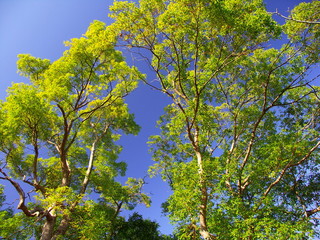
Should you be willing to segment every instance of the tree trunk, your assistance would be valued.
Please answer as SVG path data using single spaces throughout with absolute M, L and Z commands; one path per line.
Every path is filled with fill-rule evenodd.
M 201 153 L 197 150 L 196 154 L 198 162 L 199 174 L 200 187 L 201 195 L 201 199 L 199 215 L 200 233 L 201 236 L 206 240 L 210 240 L 212 239 L 208 230 L 207 223 L 207 212 L 208 196 L 206 182 L 204 178 L 203 161 Z
M 57 238 L 58 236 L 63 235 L 65 234 L 69 226 L 70 222 L 70 217 L 66 215 L 65 215 L 61 221 L 60 224 L 57 229 L 54 235 L 51 239 L 52 240 L 58 239 Z
M 200 151 L 199 142 L 199 130 L 197 126 L 195 129 L 194 138 L 190 137 L 190 139 L 192 142 L 194 150 L 196 155 L 198 168 L 199 179 L 200 191 L 201 196 L 200 197 L 199 221 L 200 229 L 200 235 L 206 240 L 211 240 L 213 239 L 211 234 L 209 233 L 207 223 L 207 213 L 208 197 L 207 186 L 205 176 L 204 165 L 202 155 Z M 191 134 L 188 135 L 191 136 Z
M 42 229 L 42 232 L 40 240 L 51 240 L 54 232 L 54 228 L 56 220 L 56 217 L 51 215 L 49 212 L 46 217 L 46 221 Z

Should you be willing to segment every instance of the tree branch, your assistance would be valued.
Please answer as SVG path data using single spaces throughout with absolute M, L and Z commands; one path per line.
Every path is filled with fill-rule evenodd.
M 295 163 L 288 163 L 282 170 L 276 180 L 272 182 L 264 193 L 263 195 L 265 196 L 269 195 L 268 194 L 275 185 L 279 183 L 289 168 L 296 166 L 301 164 L 308 159 L 313 152 L 320 146 L 320 140 L 315 146 L 311 148 L 309 152 L 299 161 Z
M 15 181 L 10 178 L 1 168 L 0 171 L 4 177 L 0 179 L 4 179 L 10 182 L 14 187 L 17 191 L 19 195 L 19 203 L 17 207 L 17 209 L 19 209 L 23 211 L 26 216 L 31 217 L 36 216 L 36 213 L 31 213 L 28 208 L 25 204 L 25 194 L 23 190 L 19 184 Z
M 314 214 L 320 211 L 320 206 L 319 206 L 316 208 L 311 210 L 307 210 L 306 212 L 306 216 L 309 217 Z
M 272 14 L 275 14 L 287 20 L 292 21 L 299 22 L 299 23 L 314 24 L 320 24 L 320 22 L 316 21 L 312 21 L 302 20 L 295 19 L 291 17 L 287 17 L 279 13 L 277 9 L 276 8 L 276 12 L 272 12 Z

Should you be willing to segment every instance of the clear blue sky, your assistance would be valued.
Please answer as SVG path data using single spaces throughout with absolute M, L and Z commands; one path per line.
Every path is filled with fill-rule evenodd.
M 17 55 L 21 53 L 29 53 L 36 57 L 47 58 L 53 61 L 60 57 L 65 49 L 63 41 L 73 38 L 80 37 L 86 30 L 89 24 L 94 20 L 100 20 L 108 24 L 112 21 L 108 18 L 108 7 L 112 4 L 113 0 L 0 0 L 0 99 L 4 99 L 6 95 L 6 88 L 14 82 L 28 81 L 17 75 L 16 67 Z M 151 90 L 144 86 L 142 86 L 126 99 L 132 112 L 135 113 L 137 122 L 143 127 L 139 136 L 126 136 L 121 142 L 124 147 L 124 150 L 119 159 L 128 162 L 128 166 L 127 177 L 142 177 L 146 176 L 148 167 L 152 164 L 151 156 L 148 152 L 147 141 L 149 136 L 157 133 L 158 131 L 155 127 L 155 122 L 162 113 L 162 109 L 170 101 L 159 93 Z M 153 179 L 146 179 L 148 183 L 145 188 L 146 192 L 150 193 L 153 202 L 152 207 L 148 209 L 141 206 L 135 209 L 146 218 L 157 221 L 161 226 L 160 230 L 167 234 L 172 232 L 172 229 L 167 218 L 162 216 L 160 205 L 170 193 L 169 188 L 158 178 Z M 287 16 L 287 9 L 292 7 L 303 1 L 293 0 L 266 0 L 265 2 L 269 11 L 273 11 L 277 10 Z

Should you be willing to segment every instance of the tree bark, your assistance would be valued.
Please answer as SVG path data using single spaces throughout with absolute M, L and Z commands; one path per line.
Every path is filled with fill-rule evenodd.
M 212 239 L 208 230 L 207 221 L 207 213 L 208 195 L 207 188 L 205 179 L 204 178 L 203 161 L 202 156 L 200 152 L 196 152 L 197 159 L 198 161 L 200 185 L 201 196 L 200 209 L 199 214 L 200 234 L 205 240 L 210 240 Z
M 46 223 L 45 221 L 44 225 L 42 229 L 42 232 L 40 240 L 51 240 L 54 232 L 54 228 L 56 220 L 56 217 L 52 215 L 50 214 L 52 213 L 48 213 L 46 216 Z
M 63 235 L 65 234 L 69 226 L 70 222 L 70 217 L 66 215 L 65 215 L 61 221 L 55 233 L 52 237 L 51 240 L 56 240 L 58 236 Z
M 210 234 L 208 230 L 207 221 L 207 214 L 208 196 L 207 187 L 204 170 L 203 161 L 202 155 L 199 149 L 198 135 L 199 130 L 197 128 L 194 137 L 194 143 L 193 141 L 194 148 L 196 155 L 198 167 L 200 190 L 201 197 L 200 198 L 199 220 L 200 228 L 200 235 L 206 240 L 210 240 L 212 239 Z

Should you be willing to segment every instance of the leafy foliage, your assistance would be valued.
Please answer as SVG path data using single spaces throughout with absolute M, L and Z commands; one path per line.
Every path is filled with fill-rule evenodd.
M 142 239 L 159 240 L 164 240 L 175 239 L 174 237 L 170 236 L 162 235 L 160 234 L 158 229 L 159 225 L 155 222 L 147 219 L 143 219 L 142 216 L 137 213 L 133 213 L 128 219 L 127 221 L 118 223 L 118 227 L 116 227 L 117 231 L 112 239 L 115 240 L 138 240 Z
M 141 192 L 143 180 L 129 178 L 126 184 L 120 184 L 115 178 L 125 175 L 126 163 L 116 161 L 122 149 L 116 142 L 124 134 L 137 134 L 140 129 L 123 98 L 137 87 L 138 79 L 172 99 L 158 123 L 161 133 L 149 139 L 155 163 L 150 169 L 150 175 L 160 174 L 170 186 L 173 192 L 164 205 L 165 211 L 176 225 L 176 239 L 307 239 L 319 235 L 319 163 L 320 130 L 319 87 L 313 82 L 319 78 L 312 70 L 319 66 L 319 1 L 303 3 L 294 8 L 283 26 L 275 22 L 267 11 L 262 0 L 241 1 L 237 0 L 140 0 L 135 2 L 114 1 L 110 16 L 116 21 L 108 27 L 98 21 L 93 22 L 83 36 L 65 43 L 69 49 L 55 62 L 25 54 L 19 55 L 18 68 L 20 74 L 30 79 L 30 84 L 13 84 L 8 90 L 8 98 L 0 104 L 0 179 L 12 185 L 19 196 L 18 208 L 22 212 L 15 214 L 9 209 L 0 210 L 0 218 L 7 228 L 0 228 L 0 235 L 7 238 L 24 239 L 28 236 L 45 239 L 173 239 L 159 234 L 157 223 L 144 219 L 138 214 L 133 214 L 126 222 L 119 214 L 122 208 L 133 209 L 137 203 L 151 204 L 148 197 Z M 120 49 L 143 57 L 154 72 L 148 77 L 126 64 Z M 289 38 L 281 47 L 271 48 L 269 43 L 283 36 Z M 27 203 L 25 192 L 32 189 L 31 201 Z M 151 81 L 154 73 L 158 81 Z M 1 196 L 0 205 L 5 200 Z
M 304 49 L 304 53 L 307 57 L 308 61 L 315 63 L 315 62 L 319 62 L 319 54 L 320 30 L 319 11 L 320 5 L 319 1 L 314 1 L 310 2 L 304 2 L 295 7 L 292 11 L 284 27 L 286 33 L 293 41 L 296 44 Z
M 312 235 L 317 224 L 311 216 L 319 211 L 317 187 L 312 190 L 308 187 L 317 174 L 319 138 L 319 87 L 313 85 L 310 71 L 318 62 L 318 25 L 291 21 L 284 26 L 278 25 L 266 10 L 262 1 L 254 0 L 245 2 L 230 0 L 218 1 L 200 0 L 196 1 L 182 0 L 163 1 L 159 0 L 141 0 L 137 3 L 118 1 L 111 8 L 121 43 L 146 58 L 158 79 L 158 84 L 145 79 L 145 83 L 166 94 L 172 101 L 159 121 L 162 134 L 152 137 L 150 142 L 156 163 L 151 169 L 151 174 L 159 173 L 170 185 L 173 191 L 166 204 L 168 215 L 178 225 L 178 237 L 182 239 L 220 239 L 301 239 Z M 292 18 L 304 20 L 318 7 L 318 1 L 302 4 L 293 10 Z M 279 38 L 283 28 L 291 41 L 278 49 L 268 47 L 268 41 Z M 318 11 L 314 12 L 311 20 L 318 21 Z
M 121 208 L 126 205 L 132 209 L 137 203 L 149 203 L 148 197 L 141 193 L 141 180 L 129 179 L 128 184 L 123 186 L 114 179 L 125 173 L 126 163 L 116 161 L 121 149 L 116 143 L 122 134 L 137 134 L 140 128 L 135 122 L 123 98 L 137 87 L 137 80 L 144 77 L 135 68 L 127 65 L 119 51 L 115 50 L 115 37 L 111 30 L 99 21 L 94 21 L 84 36 L 65 43 L 69 48 L 61 58 L 51 63 L 49 60 L 36 58 L 27 54 L 19 55 L 18 66 L 20 74 L 30 79 L 30 84 L 13 84 L 8 90 L 8 98 L 0 105 L 0 127 L 2 159 L 0 171 L 2 180 L 8 181 L 16 190 L 20 198 L 18 207 L 28 219 L 23 220 L 32 225 L 30 235 L 39 236 L 43 239 L 57 238 L 68 235 L 70 230 L 81 238 L 90 236 L 88 229 L 82 229 L 81 223 L 86 222 L 90 227 L 98 223 L 103 215 L 101 223 L 105 234 L 111 231 L 112 220 L 116 218 Z M 27 184 L 34 192 L 32 201 L 26 204 L 23 184 Z M 98 196 L 90 195 L 95 198 L 100 197 L 100 202 L 90 201 L 89 194 L 97 191 Z M 87 219 L 93 214 L 91 222 Z M 87 218 L 79 219 L 84 214 Z

